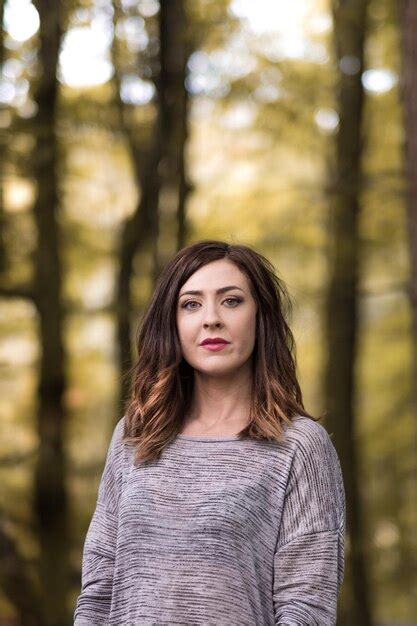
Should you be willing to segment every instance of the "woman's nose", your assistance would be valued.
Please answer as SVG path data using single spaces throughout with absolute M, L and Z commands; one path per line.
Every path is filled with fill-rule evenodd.
M 221 322 L 217 321 L 219 322 L 214 322 L 212 323 L 208 322 L 204 322 L 204 327 L 221 327 Z
M 207 312 L 204 317 L 203 323 L 205 327 L 210 326 L 220 326 L 221 324 L 221 320 L 218 314 L 213 310 L 211 312 Z

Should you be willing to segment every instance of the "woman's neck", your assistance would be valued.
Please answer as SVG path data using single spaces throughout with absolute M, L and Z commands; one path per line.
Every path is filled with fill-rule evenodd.
M 247 376 L 243 377 L 239 382 L 235 380 L 233 384 L 225 385 L 224 380 L 203 379 L 196 375 L 191 403 L 188 411 L 184 418 L 182 433 L 186 434 L 209 435 L 235 435 L 249 423 L 251 400 L 250 394 L 252 385 Z

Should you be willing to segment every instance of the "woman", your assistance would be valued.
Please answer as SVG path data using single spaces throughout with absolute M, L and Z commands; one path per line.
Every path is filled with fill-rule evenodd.
M 99 488 L 97 503 L 84 544 L 81 590 L 75 612 L 75 626 L 151 624 L 273 625 L 331 625 L 336 623 L 337 600 L 344 573 L 345 495 L 338 455 L 325 428 L 304 410 L 301 391 L 296 377 L 293 336 L 284 317 L 292 309 L 284 286 L 265 257 L 246 246 L 205 239 L 183 249 L 166 265 L 155 288 L 138 335 L 138 359 L 133 371 L 131 396 L 124 415 L 115 426 Z

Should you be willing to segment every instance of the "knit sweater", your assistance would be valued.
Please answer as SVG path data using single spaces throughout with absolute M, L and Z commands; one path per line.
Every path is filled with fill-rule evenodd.
M 304 416 L 296 416 L 291 424 L 284 424 L 286 442 L 256 441 L 235 436 L 212 438 L 179 434 L 163 451 L 158 461 L 148 464 L 133 464 L 134 444 L 122 442 L 124 416 L 114 429 L 99 487 L 96 507 L 86 535 L 83 552 L 81 592 L 78 597 L 74 615 L 74 626 L 169 625 L 256 626 L 326 626 L 336 624 L 337 601 L 344 574 L 345 494 L 339 459 L 327 430 L 320 424 Z

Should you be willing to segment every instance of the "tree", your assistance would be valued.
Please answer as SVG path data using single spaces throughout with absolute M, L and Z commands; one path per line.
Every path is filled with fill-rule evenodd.
M 4 197 L 4 180 L 5 148 L 5 133 L 1 132 L 0 137 L 0 165 L 1 169 L 0 182 L 0 273 L 3 274 L 6 266 L 5 247 L 4 236 L 5 228 Z M 4 56 L 4 35 L 3 24 L 5 0 L 0 0 L 0 80 L 3 76 Z
M 122 382 L 120 405 L 126 397 L 129 383 L 125 376 L 132 363 L 131 348 L 132 279 L 134 259 L 142 251 L 150 247 L 153 259 L 153 279 L 156 279 L 165 260 L 158 246 L 158 237 L 162 226 L 166 223 L 165 233 L 174 243 L 173 247 L 165 237 L 163 248 L 169 255 L 184 243 L 186 230 L 185 221 L 185 200 L 187 192 L 184 153 L 187 130 L 187 93 L 185 87 L 185 74 L 187 53 L 185 10 L 181 0 L 160 3 L 157 26 L 153 22 L 148 27 L 150 31 L 150 41 L 159 40 L 157 58 L 147 58 L 147 69 L 151 74 L 156 96 L 151 129 L 141 133 L 132 121 L 132 113 L 124 103 L 121 94 L 121 86 L 123 79 L 119 47 L 115 37 L 113 48 L 113 61 L 115 72 L 116 100 L 122 129 L 127 139 L 140 196 L 136 209 L 124 225 L 121 237 L 116 302 L 119 355 L 119 368 Z M 114 2 L 115 31 L 123 13 L 119 3 Z M 173 202 L 167 205 L 167 198 L 173 198 Z M 166 192 L 162 199 L 161 188 Z M 172 235 L 172 229 L 176 229 L 176 234 Z M 156 35 L 151 32 L 156 29 Z
M 411 374 L 411 402 L 414 418 L 414 442 L 417 447 L 417 4 L 411 0 L 402 0 L 398 3 L 402 41 L 402 92 L 404 128 L 404 154 L 407 186 L 406 203 L 409 244 L 410 273 L 409 294 L 411 313 L 412 369 Z M 414 466 L 412 480 L 413 488 L 410 493 L 415 493 L 417 485 L 417 469 L 416 458 L 414 455 Z M 410 544 L 407 555 L 416 557 L 416 552 Z M 410 562 L 410 572 L 416 571 L 417 563 Z M 411 531 L 413 537 L 415 532 Z
M 56 128 L 58 91 L 57 68 L 61 37 L 62 3 L 48 0 L 35 0 L 40 19 L 40 34 L 39 59 L 42 70 L 35 91 L 37 113 L 35 121 L 36 145 L 34 156 L 34 170 L 37 187 L 37 192 L 34 209 L 37 237 L 35 260 L 35 301 L 39 316 L 39 333 L 41 352 L 38 385 L 38 403 L 37 422 L 39 438 L 39 452 L 36 466 L 34 503 L 38 524 L 38 532 L 40 544 L 40 564 L 41 598 L 45 626 L 61 626 L 67 622 L 66 598 L 68 589 L 69 549 L 68 506 L 64 444 L 64 428 L 66 420 L 66 413 L 63 396 L 66 388 L 66 358 L 63 340 L 63 311 L 61 295 L 61 279 L 62 273 L 59 246 L 58 212 L 59 208 L 58 171 L 58 142 Z
M 338 72 L 337 99 L 338 104 L 339 126 L 336 138 L 336 153 L 334 170 L 331 174 L 329 235 L 330 239 L 329 262 L 329 282 L 325 313 L 325 329 L 327 337 L 328 355 L 325 374 L 325 396 L 329 410 L 326 421 L 340 456 L 345 485 L 347 505 L 347 531 L 350 547 L 347 560 L 347 577 L 352 607 L 340 616 L 341 623 L 367 626 L 371 623 L 365 555 L 362 507 L 359 492 L 359 477 L 355 428 L 355 386 L 354 375 L 357 350 L 358 310 L 358 280 L 360 272 L 360 254 L 358 230 L 362 176 L 361 161 L 363 142 L 363 111 L 364 93 L 361 79 L 364 66 L 364 49 L 366 29 L 367 0 L 334 0 L 333 7 L 335 53 Z

